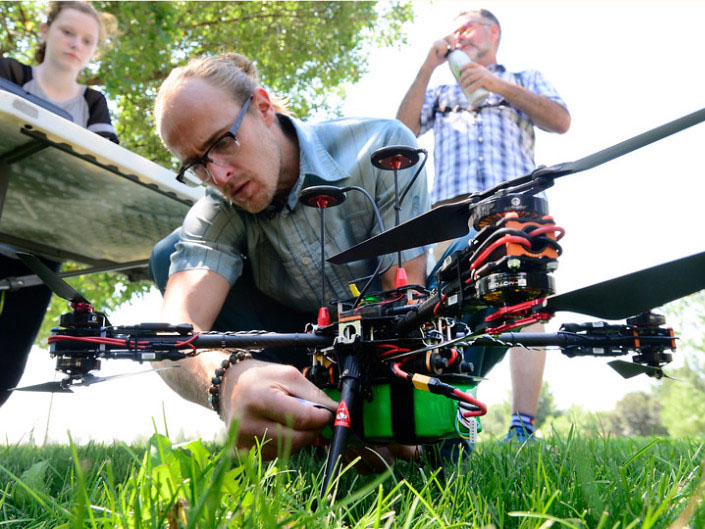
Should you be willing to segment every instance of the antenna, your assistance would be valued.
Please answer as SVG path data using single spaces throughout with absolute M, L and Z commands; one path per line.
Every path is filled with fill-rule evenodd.
M 399 225 L 400 221 L 400 215 L 401 203 L 425 164 L 427 157 L 427 151 L 423 149 L 418 149 L 407 146 L 399 145 L 380 148 L 371 155 L 371 163 L 376 167 L 382 170 L 392 170 L 394 177 L 395 202 L 394 206 L 395 212 L 395 227 Z M 415 174 L 400 194 L 398 187 L 398 171 L 409 168 L 417 164 L 420 157 L 420 153 L 424 153 L 424 161 Z M 402 265 L 401 255 L 401 251 L 397 251 L 397 258 L 398 267 L 395 279 L 395 288 L 402 287 L 408 285 L 408 281 L 405 270 Z
M 329 312 L 325 304 L 325 210 L 330 207 L 335 207 L 345 201 L 346 197 L 344 193 L 341 189 L 334 186 L 314 186 L 303 190 L 299 193 L 298 198 L 299 202 L 306 206 L 318 209 L 320 213 L 320 225 L 321 233 L 320 237 L 321 245 L 321 284 L 320 305 L 317 322 L 318 327 L 324 327 L 331 324 Z

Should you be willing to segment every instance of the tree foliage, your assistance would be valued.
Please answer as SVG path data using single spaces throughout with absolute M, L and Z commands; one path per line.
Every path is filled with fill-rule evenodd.
M 555 403 L 555 399 L 551 391 L 547 381 L 543 381 L 539 395 L 539 397 L 535 419 L 535 427 L 538 428 L 542 426 L 547 420 L 560 416 L 563 412 L 558 409 Z
M 685 366 L 672 371 L 671 375 L 678 378 L 682 381 L 667 380 L 663 383 L 658 393 L 662 403 L 662 422 L 672 436 L 677 437 L 702 437 L 705 433 L 705 362 L 702 361 L 702 349 L 699 350 L 701 359 L 691 358 L 687 359 Z
M 411 3 L 395 2 L 94 2 L 96 9 L 114 14 L 118 23 L 118 32 L 85 71 L 81 82 L 94 86 L 105 93 L 114 111 L 113 118 L 122 145 L 137 154 L 168 167 L 175 163 L 158 139 L 152 114 L 153 100 L 162 81 L 174 67 L 185 64 L 191 57 L 237 51 L 254 60 L 260 72 L 260 83 L 274 94 L 287 99 L 291 112 L 301 118 L 339 113 L 339 105 L 347 87 L 358 81 L 366 71 L 368 51 L 372 48 L 404 42 L 402 26 L 412 18 Z M 30 64 L 40 36 L 40 25 L 44 20 L 44 2 L 0 2 L 0 53 Z M 97 276 L 72 280 L 71 284 L 101 309 L 111 309 L 131 297 L 133 293 L 148 290 L 147 283 L 131 284 L 118 274 L 102 274 Z M 66 307 L 65 302 L 54 297 L 42 337 Z
M 155 94 L 161 82 L 174 67 L 185 64 L 191 57 L 237 51 L 254 60 L 258 67 L 262 84 L 276 94 L 287 98 L 294 113 L 304 119 L 314 113 L 335 113 L 340 109 L 331 107 L 334 95 L 343 96 L 346 87 L 358 81 L 366 71 L 368 51 L 371 47 L 386 46 L 403 41 L 402 26 L 412 18 L 411 4 L 396 2 L 189 2 L 94 2 L 95 8 L 116 15 L 119 31 L 85 73 L 83 83 L 98 86 L 117 107 L 116 125 L 122 144 L 132 151 L 154 161 L 168 164 L 172 162 L 156 135 L 151 111 Z M 0 53 L 28 61 L 39 38 L 39 22 L 43 20 L 43 4 L 38 2 L 1 2 L 0 17 L 5 30 L 0 38 Z
M 681 368 L 667 370 L 670 375 L 682 380 L 663 380 L 657 392 L 662 404 L 662 417 L 663 423 L 673 437 L 694 436 L 702 437 L 705 433 L 705 333 L 705 292 L 701 292 L 669 305 L 668 315 L 670 322 L 681 321 L 676 324 L 681 338 L 677 354 L 684 358 L 684 364 Z
M 654 394 L 642 391 L 628 393 L 617 403 L 614 410 L 606 414 L 610 433 L 617 436 L 643 436 L 664 435 L 668 433 L 661 420 L 661 402 Z

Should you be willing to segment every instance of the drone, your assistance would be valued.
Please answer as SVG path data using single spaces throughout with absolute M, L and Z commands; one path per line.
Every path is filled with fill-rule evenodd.
M 597 166 L 705 120 L 705 108 L 574 162 L 538 168 L 531 173 L 470 196 L 462 202 L 441 206 L 403 223 L 397 225 L 327 260 L 332 265 L 378 257 L 377 277 L 385 255 L 467 235 L 471 225 L 478 233 L 465 247 L 448 256 L 434 274 L 435 287 L 412 285 L 399 273 L 393 289 L 368 293 L 370 281 L 350 298 L 327 302 L 322 286 L 319 316 L 300 333 L 248 332 L 195 332 L 190 324 L 143 323 L 129 326 L 114 326 L 79 293 L 31 254 L 17 253 L 24 263 L 55 293 L 70 302 L 72 311 L 62 315 L 48 342 L 58 370 L 67 376 L 63 380 L 17 389 L 35 391 L 70 392 L 73 386 L 86 386 L 108 379 L 94 375 L 104 359 L 127 359 L 139 362 L 176 361 L 198 355 L 201 350 L 221 349 L 256 352 L 270 348 L 305 347 L 311 359 L 302 374 L 339 403 L 330 426 L 323 432 L 330 445 L 322 486 L 323 495 L 340 468 L 340 459 L 352 438 L 364 443 L 433 444 L 445 439 L 475 439 L 487 407 L 475 398 L 475 389 L 486 373 L 480 364 L 471 360 L 473 347 L 555 347 L 568 357 L 587 356 L 606 358 L 631 356 L 631 361 L 613 360 L 608 363 L 625 378 L 643 374 L 660 379 L 676 348 L 676 337 L 661 315 L 653 313 L 652 309 L 705 288 L 705 252 L 686 257 L 562 294 L 556 294 L 552 275 L 561 253 L 560 241 L 565 232 L 548 213 L 547 201 L 537 195 L 554 184 L 555 179 Z M 370 162 L 381 169 L 396 172 L 418 164 L 422 150 L 404 146 L 389 146 L 375 151 Z M 321 229 L 325 230 L 325 210 L 344 202 L 347 189 L 315 185 L 300 192 L 299 199 L 304 205 L 320 209 Z M 535 322 L 547 322 L 562 310 L 611 321 L 562 324 L 556 333 L 521 333 L 520 328 Z M 395 208 L 402 202 L 408 188 L 396 192 Z M 321 242 L 321 264 L 327 259 Z M 335 307 L 333 318 L 327 306 Z

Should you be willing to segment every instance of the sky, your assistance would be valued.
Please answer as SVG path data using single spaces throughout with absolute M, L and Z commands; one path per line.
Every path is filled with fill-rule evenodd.
M 416 20 L 407 30 L 408 43 L 392 49 L 372 50 L 368 75 L 349 89 L 342 108 L 344 115 L 392 118 L 433 41 L 453 30 L 453 16 L 463 9 L 482 7 L 490 9 L 501 21 L 503 33 L 497 60 L 511 70 L 538 69 L 551 81 L 568 105 L 573 120 L 566 135 L 537 132 L 536 162 L 547 165 L 576 160 L 664 123 L 705 107 L 705 69 L 702 65 L 705 48 L 705 1 L 677 2 L 530 2 L 487 2 L 480 4 L 465 2 L 415 2 Z M 698 234 L 705 194 L 705 124 L 701 124 L 602 166 L 561 179 L 547 192 L 551 216 L 566 230 L 555 280 L 560 293 L 705 250 L 705 238 Z M 67 442 L 67 431 L 78 442 L 120 440 L 130 441 L 166 430 L 175 438 L 216 438 L 223 430 L 214 413 L 189 403 L 170 391 L 155 373 L 147 373 L 79 389 L 69 395 L 15 393 L 0 410 L 0 439 L 10 442 Z M 609 410 L 627 392 L 648 389 L 653 382 L 646 377 L 624 380 L 598 358 L 569 359 L 554 350 L 548 353 L 545 375 L 559 409 L 576 404 L 592 410 Z M 503 361 L 480 386 L 478 397 L 491 405 L 507 400 L 509 389 L 508 361 Z M 113 324 L 127 324 L 153 320 L 161 300 L 157 293 L 110 315 Z M 43 349 L 32 350 L 21 386 L 54 380 L 54 363 Z M 143 370 L 147 367 L 120 361 L 105 361 L 100 376 Z M 556 315 L 548 330 L 556 330 L 560 323 L 587 320 L 582 315 L 565 313 Z M 439 66 L 431 84 L 454 82 L 449 70 L 446 65 Z M 433 144 L 430 132 L 419 140 L 430 151 Z M 674 366 L 682 361 L 682 352 L 676 352 Z

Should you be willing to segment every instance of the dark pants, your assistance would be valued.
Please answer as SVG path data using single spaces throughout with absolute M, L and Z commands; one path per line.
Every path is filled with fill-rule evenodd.
M 52 293 L 49 288 L 42 285 L 11 291 L 0 292 L 0 299 L 4 294 L 4 301 L 2 310 L 0 314 L 0 406 L 8 399 L 11 393 L 8 389 L 16 387 L 24 371 L 29 353 L 43 321 Z M 17 277 L 33 273 L 20 260 L 0 255 L 0 278 Z M 43 260 L 45 264 L 53 270 L 58 271 L 60 263 Z

